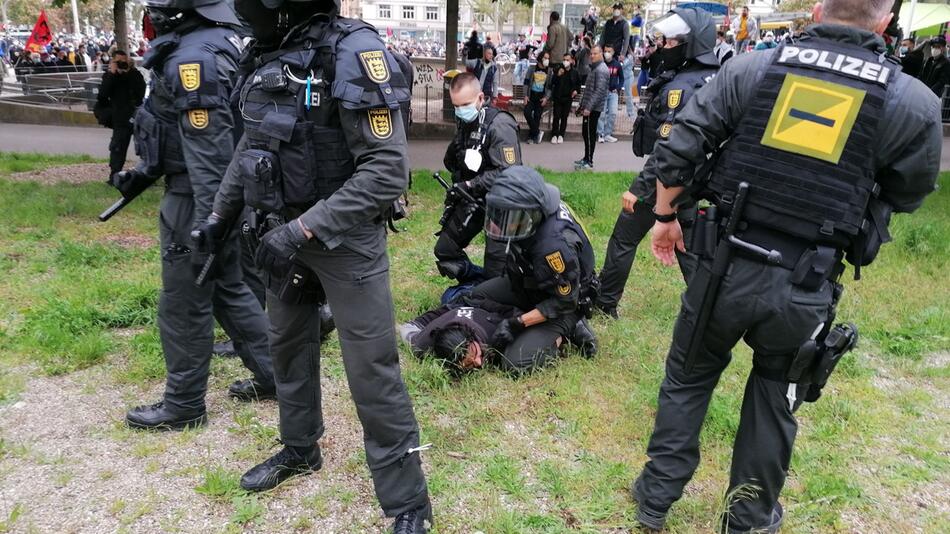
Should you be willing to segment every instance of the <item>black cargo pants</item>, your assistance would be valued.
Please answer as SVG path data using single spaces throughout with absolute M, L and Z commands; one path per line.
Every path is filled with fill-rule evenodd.
M 679 498 L 699 463 L 699 435 L 713 391 L 722 372 L 730 362 L 732 349 L 741 338 L 754 350 L 753 370 L 748 379 L 744 394 L 739 426 L 734 445 L 729 489 L 743 484 L 757 487 L 755 498 L 732 502 L 729 530 L 739 532 L 764 528 L 772 523 L 771 513 L 778 505 L 778 498 L 786 478 L 798 425 L 787 397 L 788 383 L 775 377 L 783 375 L 798 349 L 828 317 L 832 299 L 832 283 L 826 282 L 816 291 L 805 290 L 790 283 L 791 271 L 739 257 L 735 259 L 722 283 L 698 358 L 691 374 L 684 374 L 683 365 L 701 297 L 701 283 L 709 274 L 710 261 L 702 261 L 684 295 L 666 365 L 666 374 L 660 388 L 655 427 L 647 449 L 648 461 L 634 486 L 634 496 L 641 508 L 656 516 L 664 516 L 672 504 Z M 803 386 L 797 393 L 796 410 L 806 392 Z
M 357 253 L 345 244 L 328 251 L 318 242 L 310 242 L 298 252 L 294 262 L 306 267 L 318 277 L 334 314 L 347 379 L 363 430 L 366 458 L 373 479 L 377 497 L 385 514 L 391 516 L 422 506 L 429 497 L 419 455 L 408 451 L 419 446 L 419 431 L 409 396 L 401 376 L 395 333 L 395 319 L 389 279 L 389 259 L 386 251 L 384 227 L 380 224 L 361 227 L 348 234 L 359 242 L 373 244 Z M 291 446 L 312 447 L 324 433 L 320 380 L 320 321 L 317 303 L 290 304 L 277 299 L 279 280 L 270 279 L 267 291 L 267 309 L 271 322 L 271 342 L 278 396 L 281 438 L 284 444 Z
M 242 280 L 237 233 L 232 231 L 227 246 L 218 256 L 216 277 L 200 288 L 194 285 L 195 274 L 191 257 L 194 202 L 190 193 L 166 192 L 161 202 L 159 223 L 162 260 L 162 283 L 157 320 L 167 369 L 167 378 L 164 400 L 169 409 L 182 415 L 205 411 L 205 397 L 213 340 L 213 322 L 216 318 L 234 343 L 236 351 L 257 382 L 265 386 L 273 383 L 273 371 L 268 340 L 268 322 L 260 304 Z

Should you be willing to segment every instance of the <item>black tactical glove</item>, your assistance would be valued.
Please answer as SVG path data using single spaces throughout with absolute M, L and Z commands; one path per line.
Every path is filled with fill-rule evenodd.
M 270 273 L 275 276 L 281 277 L 286 274 L 292 264 L 293 259 L 301 247 L 309 241 L 304 232 L 299 221 L 295 219 L 266 233 L 262 238 L 256 254 L 255 261 L 258 268 Z
M 120 192 L 124 198 L 130 199 L 137 196 L 154 183 L 158 179 L 149 177 L 134 169 L 126 171 L 120 171 L 111 176 L 110 184 Z
M 474 198 L 472 188 L 464 181 L 453 184 L 452 186 L 447 192 L 447 203 L 454 205 L 463 202 L 469 201 L 469 198 Z
M 492 339 L 492 346 L 501 352 L 516 339 L 515 338 L 526 328 L 520 316 L 515 316 L 500 323 L 496 329 Z
M 196 246 L 196 250 L 204 253 L 208 253 L 217 251 L 227 236 L 229 226 L 226 220 L 213 213 L 212 213 L 207 220 L 196 229 L 192 234 Z

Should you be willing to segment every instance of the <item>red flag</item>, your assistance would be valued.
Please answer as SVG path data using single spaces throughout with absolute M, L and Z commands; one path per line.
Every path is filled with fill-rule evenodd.
M 156 32 L 148 14 L 147 10 L 142 10 L 144 11 L 143 16 L 142 27 L 143 37 L 149 41 L 154 40 L 156 36 Z
M 32 52 L 38 52 L 51 42 L 53 38 L 52 32 L 49 27 L 45 10 L 41 10 L 41 12 L 30 36 L 25 46 L 26 49 Z

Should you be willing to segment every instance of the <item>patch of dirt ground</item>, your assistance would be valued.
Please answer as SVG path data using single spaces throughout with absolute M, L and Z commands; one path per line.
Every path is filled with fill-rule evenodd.
M 94 182 L 104 182 L 110 176 L 110 170 L 107 163 L 83 163 L 63 166 L 50 167 L 26 172 L 14 173 L 5 178 L 14 181 L 24 182 L 31 181 L 46 185 L 51 185 L 61 183 L 78 184 Z
M 159 398 L 164 384 L 154 384 L 146 390 L 133 386 L 113 386 L 106 369 L 95 368 L 62 377 L 36 378 L 29 381 L 18 402 L 0 408 L 0 519 L 6 520 L 16 506 L 21 514 L 8 528 L 13 532 L 101 533 L 112 532 L 219 532 L 231 530 L 250 532 L 380 532 L 390 525 L 379 509 L 363 457 L 362 433 L 344 381 L 324 378 L 323 403 L 327 431 L 321 442 L 325 462 L 320 472 L 290 481 L 268 494 L 258 496 L 264 510 L 258 519 L 243 525 L 231 524 L 235 508 L 229 499 L 212 498 L 194 491 L 204 480 L 204 469 L 219 466 L 238 475 L 275 452 L 278 448 L 256 450 L 251 437 L 238 430 L 233 416 L 245 406 L 227 398 L 223 388 L 216 384 L 208 391 L 209 426 L 194 432 L 141 433 L 124 428 L 124 411 L 130 406 Z M 272 400 L 255 405 L 258 421 L 265 426 L 277 426 L 277 405 Z

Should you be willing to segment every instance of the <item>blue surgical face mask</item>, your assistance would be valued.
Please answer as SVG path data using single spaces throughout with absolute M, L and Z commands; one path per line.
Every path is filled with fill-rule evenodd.
M 466 123 L 470 123 L 477 119 L 479 111 L 477 104 L 473 104 L 465 106 L 455 106 L 455 113 L 456 117 Z

